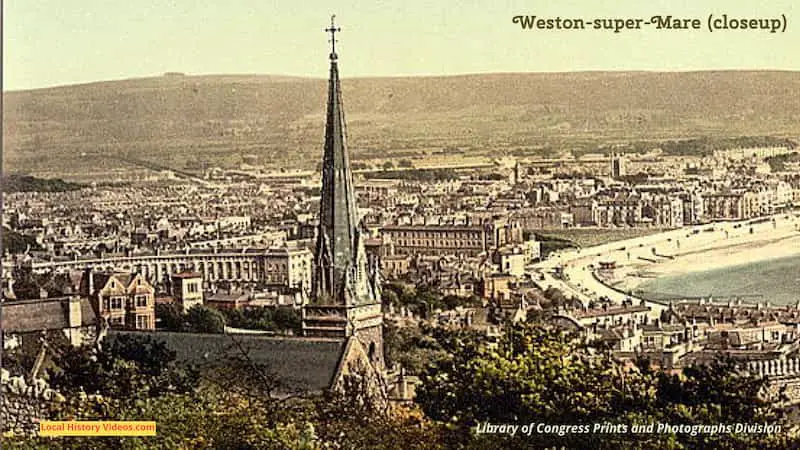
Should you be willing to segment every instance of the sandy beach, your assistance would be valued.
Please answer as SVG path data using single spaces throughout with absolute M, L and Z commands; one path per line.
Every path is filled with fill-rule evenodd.
M 615 287 L 624 290 L 633 290 L 641 284 L 654 278 L 680 275 L 693 272 L 713 270 L 757 262 L 800 255 L 800 232 L 797 227 L 797 217 L 780 221 L 736 228 L 730 225 L 719 226 L 707 236 L 702 236 L 691 242 L 697 235 L 671 241 L 666 245 L 655 246 L 657 253 L 653 255 L 652 247 L 627 251 L 624 258 L 617 258 L 618 267 L 608 281 Z

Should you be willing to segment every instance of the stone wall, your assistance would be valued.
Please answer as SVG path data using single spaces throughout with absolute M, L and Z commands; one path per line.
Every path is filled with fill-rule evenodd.
M 369 360 L 377 370 L 381 371 L 385 369 L 384 349 L 383 330 L 382 323 L 381 325 L 370 327 L 360 329 L 356 331 L 356 336 L 362 345 L 367 355 Z
M 800 404 L 800 376 L 796 375 L 784 375 L 786 376 L 768 377 L 766 388 L 762 393 L 762 397 L 766 400 L 773 402 L 784 407 L 792 406 Z
M 358 338 L 352 337 L 347 344 L 334 381 L 331 386 L 332 391 L 345 396 L 355 403 L 378 410 L 383 410 L 387 405 L 387 386 L 381 370 L 377 369 L 370 361 L 366 350 Z
M 51 404 L 57 402 L 64 402 L 64 398 L 61 394 L 49 388 L 48 384 L 43 379 L 38 379 L 28 382 L 21 376 L 11 376 L 8 370 L 0 368 L 0 424 L 3 434 L 10 431 L 16 434 L 27 434 L 32 435 L 38 433 L 40 420 L 46 419 Z

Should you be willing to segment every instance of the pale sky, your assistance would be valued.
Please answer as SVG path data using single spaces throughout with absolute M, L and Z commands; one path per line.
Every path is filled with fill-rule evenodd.
M 169 71 L 191 74 L 279 74 L 326 78 L 327 72 L 328 36 L 323 32 L 333 12 L 342 31 L 337 45 L 343 77 L 430 75 L 503 72 L 555 72 L 589 70 L 655 70 L 766 69 L 800 70 L 800 8 L 795 0 L 760 1 L 698 0 L 626 0 L 616 1 L 576 0 L 464 0 L 449 2 L 429 0 L 357 1 L 275 0 L 3 0 L 3 90 L 14 90 L 97 81 L 160 75 Z M 511 20 L 516 15 L 575 18 L 648 18 L 656 14 L 701 19 L 702 30 L 657 30 L 652 27 L 616 33 L 589 29 L 581 31 L 523 30 Z M 787 18 L 786 33 L 757 30 L 707 31 L 707 15 L 725 15 L 740 18 Z

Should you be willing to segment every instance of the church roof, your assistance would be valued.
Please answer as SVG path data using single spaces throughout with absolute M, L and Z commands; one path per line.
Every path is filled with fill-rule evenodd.
M 296 337 L 274 337 L 258 335 L 236 335 L 110 330 L 107 339 L 114 339 L 116 335 L 129 334 L 145 334 L 163 342 L 176 353 L 177 361 L 191 364 L 217 366 L 225 365 L 228 358 L 240 358 L 244 356 L 239 346 L 246 351 L 250 360 L 257 364 L 263 364 L 282 384 L 281 393 L 286 394 L 301 392 L 321 392 L 331 387 L 338 373 L 340 362 L 345 352 L 347 339 L 306 338 Z

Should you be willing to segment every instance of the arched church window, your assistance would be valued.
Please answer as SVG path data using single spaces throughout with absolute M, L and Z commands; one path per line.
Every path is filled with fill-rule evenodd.
M 370 361 L 375 361 L 376 357 L 376 344 L 372 341 L 369 346 L 368 355 Z

